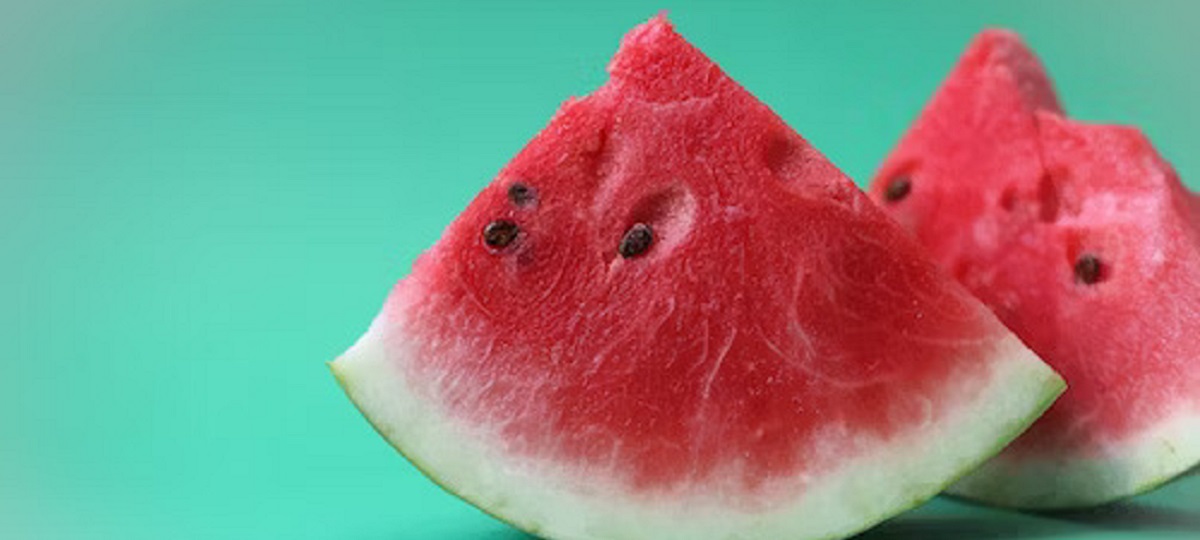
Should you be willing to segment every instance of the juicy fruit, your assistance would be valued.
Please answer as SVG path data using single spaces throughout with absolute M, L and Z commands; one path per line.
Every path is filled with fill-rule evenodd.
M 570 100 L 451 225 L 392 292 L 367 334 L 331 366 L 350 396 L 381 433 L 435 481 L 489 513 L 539 535 L 564 539 L 725 539 L 823 538 L 851 534 L 932 496 L 1014 438 L 1061 392 L 1062 382 L 964 289 L 939 272 L 912 241 L 810 145 L 659 18 L 632 30 L 609 66 L 610 81 L 587 98 Z
M 1066 119 L 1041 64 L 1014 34 L 996 30 L 979 36 L 877 174 L 870 193 L 923 243 L 938 262 L 994 310 L 1001 320 L 1065 377 L 1071 387 L 1040 421 L 1000 456 L 953 488 L 956 493 L 998 504 L 1034 508 L 1088 506 L 1132 495 L 1164 482 L 1200 461 L 1200 231 L 1197 227 L 1198 203 L 1142 134 L 1133 128 L 1085 124 Z

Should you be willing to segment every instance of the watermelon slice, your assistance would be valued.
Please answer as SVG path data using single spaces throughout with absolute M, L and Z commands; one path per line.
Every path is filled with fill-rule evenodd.
M 434 481 L 488 513 L 534 534 L 561 539 L 780 539 L 827 538 L 851 534 L 923 501 L 997 452 L 1028 426 L 1061 391 L 1064 383 L 981 304 L 920 253 L 920 247 L 817 151 L 673 30 L 664 18 L 656 18 L 629 33 L 609 67 L 610 81 L 589 97 L 567 101 L 545 129 L 500 172 L 394 289 L 368 332 L 331 367 L 350 397 L 380 433 Z
M 871 187 L 871 195 L 913 233 L 947 269 L 995 311 L 1003 322 L 1066 378 L 1071 387 L 1044 418 L 999 457 L 953 488 L 953 492 L 996 504 L 1032 508 L 1084 507 L 1138 494 L 1173 477 L 1200 461 L 1200 232 L 1196 226 L 1200 205 L 1142 134 L 1133 128 L 1084 124 L 1066 119 L 1041 64 L 1015 34 L 996 30 L 980 34 L 880 170 Z

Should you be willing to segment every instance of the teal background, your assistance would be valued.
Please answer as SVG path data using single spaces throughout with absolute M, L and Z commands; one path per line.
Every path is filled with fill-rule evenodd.
M 1042 53 L 1071 112 L 1080 118 L 1140 124 L 1194 187 L 1200 179 L 1200 71 L 1197 63 L 1200 2 L 740 2 L 463 3 L 97 0 L 31 1 L 0 6 L 0 463 L 0 538 L 520 539 L 524 537 L 440 491 L 395 454 L 367 425 L 336 386 L 325 365 L 363 332 L 389 287 L 502 165 L 544 124 L 563 99 L 596 88 L 622 33 L 661 9 L 669 9 L 679 29 L 853 176 L 862 180 L 888 151 L 976 31 L 987 24 L 1015 27 Z M 1200 536 L 1200 475 L 1099 513 L 1029 517 L 940 499 L 867 535 L 871 538 L 1195 538 Z

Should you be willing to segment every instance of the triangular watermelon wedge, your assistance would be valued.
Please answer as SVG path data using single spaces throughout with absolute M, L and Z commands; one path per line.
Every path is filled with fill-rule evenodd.
M 1126 127 L 1082 124 L 1065 118 L 1040 62 L 1014 33 L 992 29 L 977 38 L 877 174 L 870 193 L 919 239 L 937 260 L 997 313 L 1032 349 L 1064 375 L 1071 388 L 1035 426 L 995 460 L 953 488 L 953 492 L 995 504 L 1029 508 L 1085 507 L 1137 494 L 1158 485 L 1200 461 L 1200 205 L 1140 131 Z
M 1063 389 L 1063 382 L 963 288 L 940 272 L 912 240 L 816 150 L 684 39 L 661 17 L 628 33 L 609 67 L 611 79 L 591 96 L 570 101 L 473 202 L 395 288 L 367 333 L 331 367 L 346 391 L 380 433 L 434 481 L 485 511 L 526 531 L 556 539 L 803 539 L 847 536 L 924 501 L 998 451 L 1031 423 Z

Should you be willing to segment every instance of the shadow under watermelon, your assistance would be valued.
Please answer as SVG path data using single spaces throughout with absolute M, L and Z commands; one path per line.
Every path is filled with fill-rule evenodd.
M 1057 537 L 1077 530 L 1069 525 L 1050 521 L 1031 519 L 1025 516 L 961 516 L 925 516 L 903 517 L 885 522 L 855 537 L 856 540 L 1013 540 Z
M 1113 531 L 1149 531 L 1194 532 L 1200 537 L 1200 507 L 1192 510 L 1157 506 L 1130 501 L 1126 501 L 1092 509 L 1076 511 L 1045 514 L 1045 517 L 1070 522 L 1089 525 Z
M 1030 514 L 999 511 L 982 515 L 971 514 L 947 516 L 925 515 L 903 516 L 884 523 L 858 536 L 855 540 L 957 540 L 969 538 L 975 540 L 1011 540 L 1065 536 L 1086 531 L 1135 532 L 1181 532 L 1196 533 L 1200 538 L 1200 509 L 1192 510 L 1155 506 L 1148 504 L 1128 501 L 1085 510 Z

